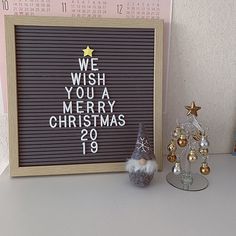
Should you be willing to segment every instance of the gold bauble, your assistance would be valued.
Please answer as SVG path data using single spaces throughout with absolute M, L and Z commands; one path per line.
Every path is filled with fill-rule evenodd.
M 197 130 L 193 136 L 193 137 L 196 141 L 200 141 L 202 136 L 202 132 L 199 130 Z
M 170 153 L 169 155 L 168 153 L 167 159 L 169 162 L 174 163 L 175 162 L 177 158 L 175 154 L 176 153 Z
M 139 164 L 143 166 L 146 165 L 147 161 L 146 159 L 142 158 L 138 161 L 139 163 Z
M 190 151 L 187 157 L 188 161 L 193 162 L 197 160 L 197 158 L 196 151 L 194 150 L 190 150 Z
M 208 175 L 210 172 L 210 166 L 209 168 L 208 163 L 204 162 L 203 162 L 200 168 L 200 170 L 201 174 L 206 175 Z
M 167 146 L 168 151 L 173 152 L 177 149 L 175 148 L 177 148 L 174 140 L 171 140 L 170 144 Z
M 186 146 L 188 142 L 186 136 L 187 135 L 181 134 L 178 140 L 177 141 L 178 145 L 181 147 L 185 147 Z
M 205 149 L 200 148 L 199 151 L 199 153 L 203 156 L 207 156 L 208 154 L 208 149 L 207 148 Z

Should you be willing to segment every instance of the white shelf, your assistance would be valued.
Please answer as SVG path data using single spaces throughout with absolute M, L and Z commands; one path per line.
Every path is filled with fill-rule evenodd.
M 174 235 L 179 236 L 186 235 L 191 236 L 200 235 L 215 236 L 220 235 L 235 236 L 236 208 L 236 189 L 235 185 L 236 175 L 236 157 L 229 155 L 216 155 L 211 157 L 210 164 L 212 171 L 208 178 L 211 185 L 205 190 L 198 192 L 186 192 L 174 188 L 166 182 L 165 177 L 169 168 L 167 163 L 165 167 L 165 171 L 157 174 L 151 185 L 146 188 L 138 188 L 131 185 L 127 173 L 107 174 L 95 174 L 66 176 L 32 177 L 10 178 L 8 169 L 0 177 L 0 236 L 7 236 L 101 236 L 116 236 L 129 235 L 133 236 L 156 235 L 165 236 Z

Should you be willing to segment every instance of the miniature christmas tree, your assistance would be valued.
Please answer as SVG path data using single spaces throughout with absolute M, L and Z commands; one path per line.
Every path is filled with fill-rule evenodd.
M 176 187 L 184 190 L 195 191 L 203 189 L 207 187 L 208 183 L 207 179 L 202 176 L 198 174 L 193 174 L 191 171 L 191 165 L 195 162 L 201 157 L 202 161 L 200 168 L 200 173 L 203 175 L 208 175 L 210 172 L 210 168 L 208 164 L 208 152 L 209 142 L 207 138 L 207 129 L 204 129 L 202 125 L 198 121 L 196 117 L 198 116 L 197 112 L 202 108 L 197 106 L 196 107 L 195 102 L 192 102 L 190 106 L 184 106 L 188 110 L 187 115 L 187 119 L 182 122 L 177 122 L 177 126 L 172 133 L 172 138 L 167 148 L 169 152 L 167 158 L 169 162 L 174 163 L 172 170 L 172 172 L 167 175 L 167 181 L 171 184 Z

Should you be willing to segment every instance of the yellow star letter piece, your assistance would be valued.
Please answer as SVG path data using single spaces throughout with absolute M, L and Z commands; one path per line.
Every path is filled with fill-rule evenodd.
M 188 116 L 191 114 L 195 116 L 199 115 L 197 113 L 197 111 L 201 109 L 201 107 L 196 106 L 194 101 L 193 101 L 190 106 L 186 106 L 184 107 L 188 110 L 187 115 Z
M 86 49 L 83 49 L 84 54 L 84 58 L 85 56 L 89 56 L 92 57 L 92 52 L 93 54 L 94 49 L 91 49 L 88 45 Z

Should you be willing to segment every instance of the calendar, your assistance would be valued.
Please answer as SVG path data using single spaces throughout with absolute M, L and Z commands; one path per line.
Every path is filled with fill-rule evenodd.
M 1 82 L 0 99 L 0 113 L 7 112 L 7 95 L 6 62 L 4 22 L 4 15 L 45 16 L 54 16 L 77 17 L 106 18 L 130 18 L 153 19 L 163 19 L 165 23 L 164 26 L 164 86 L 163 90 L 165 96 L 165 92 L 168 79 L 168 58 L 169 46 L 170 30 L 172 7 L 172 0 L 61 0 L 0 0 L 0 51 L 1 55 L 0 60 L 0 78 Z

